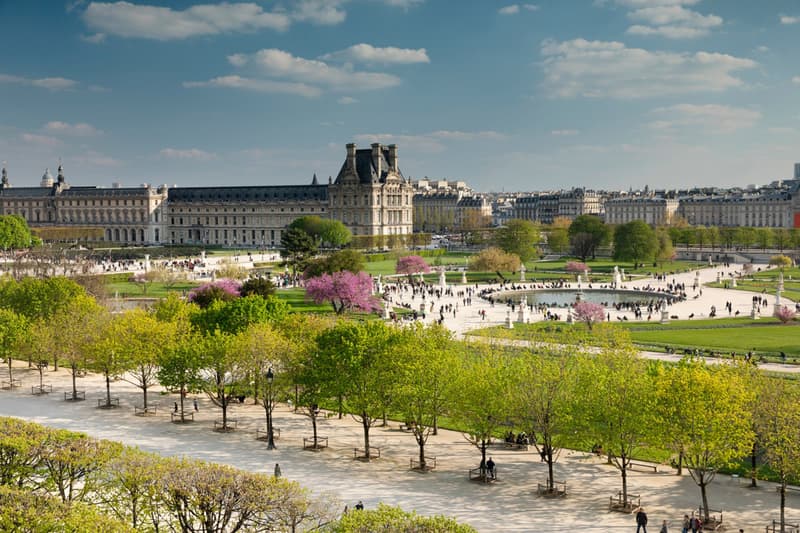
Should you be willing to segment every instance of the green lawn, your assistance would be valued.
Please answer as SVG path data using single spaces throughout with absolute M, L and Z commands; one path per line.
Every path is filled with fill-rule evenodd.
M 174 284 L 168 287 L 165 284 L 156 282 L 148 284 L 146 292 L 143 291 L 141 285 L 128 281 L 129 275 L 125 274 L 108 275 L 108 279 L 106 286 L 106 292 L 111 297 L 118 296 L 121 298 L 135 298 L 139 297 L 152 298 L 161 298 L 166 297 L 169 293 L 174 292 L 181 294 L 185 293 L 200 285 L 202 283 L 185 281 Z
M 310 312 L 328 314 L 334 313 L 331 305 L 327 303 L 323 304 L 317 304 L 310 300 L 306 300 L 305 295 L 305 289 L 301 288 L 289 288 L 285 289 L 278 289 L 275 294 L 279 298 L 283 300 L 291 306 L 293 312 Z

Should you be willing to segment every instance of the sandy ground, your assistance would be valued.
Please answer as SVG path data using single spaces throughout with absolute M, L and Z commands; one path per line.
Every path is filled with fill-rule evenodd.
M 230 414 L 239 421 L 239 430 L 225 434 L 213 432 L 213 422 L 221 412 L 202 396 L 195 422 L 183 425 L 170 423 L 170 411 L 177 396 L 154 392 L 150 398 L 162 407 L 155 416 L 135 417 L 133 406 L 141 404 L 141 391 L 123 381 L 112 382 L 112 395 L 119 397 L 121 406 L 113 410 L 98 409 L 96 399 L 104 397 L 104 385 L 101 377 L 90 375 L 79 380 L 79 388 L 86 390 L 86 402 L 63 402 L 63 392 L 71 390 L 67 371 L 46 371 L 44 383 L 51 383 L 55 392 L 44 396 L 31 396 L 31 385 L 38 385 L 39 373 L 21 366 L 16 373 L 24 385 L 19 389 L 0 391 L 0 415 L 17 416 L 51 426 L 83 431 L 97 437 L 116 440 L 166 455 L 182 455 L 229 464 L 246 470 L 272 473 L 276 462 L 280 464 L 283 475 L 319 492 L 329 492 L 351 507 L 360 499 L 368 509 L 382 502 L 427 514 L 448 514 L 483 531 L 598 531 L 635 530 L 634 516 L 607 511 L 608 498 L 622 487 L 618 471 L 598 458 L 578 452 L 564 452 L 556 468 L 556 479 L 568 481 L 569 496 L 558 500 L 537 497 L 535 484 L 545 480 L 546 470 L 535 451 L 491 450 L 498 469 L 498 482 L 486 485 L 467 480 L 467 470 L 478 465 L 480 454 L 457 432 L 443 431 L 429 439 L 427 455 L 437 457 L 437 470 L 426 474 L 409 471 L 409 459 L 418 453 L 412 434 L 400 431 L 397 423 L 372 429 L 372 445 L 382 447 L 382 457 L 368 464 L 352 460 L 353 448 L 362 444 L 361 428 L 352 419 L 331 417 L 320 421 L 320 435 L 330 437 L 330 448 L 316 453 L 302 450 L 302 437 L 311 435 L 310 421 L 281 404 L 275 412 L 275 423 L 282 431 L 276 450 L 268 451 L 264 442 L 255 440 L 255 428 L 264 426 L 264 409 L 257 405 L 236 405 Z M 673 470 L 661 465 L 658 473 L 634 471 L 629 476 L 629 492 L 640 495 L 655 532 L 664 518 L 670 521 L 672 531 L 679 531 L 680 518 L 698 505 L 699 491 L 688 475 L 676 476 Z M 710 488 L 711 507 L 722 509 L 728 530 L 759 531 L 778 514 L 779 498 L 772 483 L 761 482 L 759 488 L 751 489 L 728 476 L 719 475 Z M 788 494 L 788 517 L 800 517 L 800 494 Z

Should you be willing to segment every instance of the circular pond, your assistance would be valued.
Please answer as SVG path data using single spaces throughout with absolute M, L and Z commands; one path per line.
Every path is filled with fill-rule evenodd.
M 619 304 L 632 303 L 638 303 L 646 305 L 651 302 L 658 303 L 665 299 L 669 301 L 673 300 L 674 296 L 663 293 L 646 291 L 602 289 L 583 289 L 581 293 L 581 300 L 600 304 L 609 307 Z M 537 305 L 541 304 L 553 307 L 562 307 L 576 303 L 578 289 L 537 289 L 535 290 L 525 290 L 505 291 L 492 295 L 494 300 L 498 302 L 503 302 L 509 299 L 517 303 L 524 296 L 529 305 Z

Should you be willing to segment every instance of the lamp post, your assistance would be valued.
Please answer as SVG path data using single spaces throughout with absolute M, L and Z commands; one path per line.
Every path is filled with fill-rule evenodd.
M 268 440 L 267 449 L 271 450 L 275 449 L 273 429 L 272 412 L 274 405 L 273 390 L 274 372 L 271 366 L 267 371 L 265 375 L 267 386 L 267 394 L 264 400 L 265 402 Z

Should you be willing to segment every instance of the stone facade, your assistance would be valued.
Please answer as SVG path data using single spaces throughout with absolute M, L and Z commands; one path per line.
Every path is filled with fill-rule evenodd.
M 610 224 L 624 224 L 636 220 L 641 220 L 651 225 L 665 225 L 671 221 L 679 206 L 679 199 L 653 196 L 625 196 L 605 200 L 605 221 Z
M 414 213 L 414 231 L 439 233 L 487 226 L 491 224 L 492 206 L 485 197 L 478 195 L 467 195 L 460 191 L 447 193 L 418 193 L 414 195 L 413 203 Z
M 595 215 L 601 215 L 603 208 L 603 196 L 596 191 L 580 188 L 576 188 L 571 190 L 522 196 L 517 197 L 514 205 L 513 218 L 535 221 L 544 224 L 551 224 L 557 218 L 567 218 L 571 220 L 580 215 L 588 214 Z
M 69 186 L 60 165 L 57 182 L 46 171 L 39 187 L 11 187 L 4 167 L 0 195 L 0 214 L 21 214 L 31 227 L 93 228 L 100 242 L 132 244 L 181 244 L 253 247 L 275 246 L 280 243 L 281 233 L 292 221 L 301 216 L 313 215 L 342 221 L 355 235 L 406 235 L 411 233 L 413 224 L 412 187 L 399 170 L 397 145 L 382 146 L 376 143 L 371 148 L 358 150 L 355 144 L 347 144 L 347 156 L 335 181 L 320 185 L 315 175 L 310 185 L 280 186 L 162 187 L 112 188 Z

